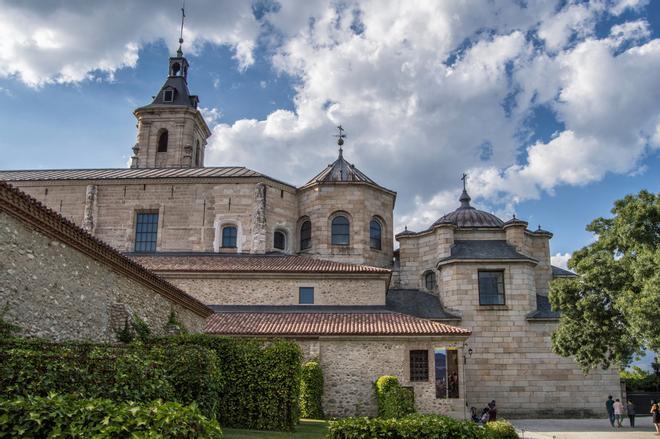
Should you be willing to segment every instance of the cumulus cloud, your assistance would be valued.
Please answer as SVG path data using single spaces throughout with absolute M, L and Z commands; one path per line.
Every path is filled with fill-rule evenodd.
M 165 40 L 172 52 L 176 50 L 180 19 L 178 3 L 153 0 L 136 1 L 118 0 L 110 2 L 98 1 L 60 1 L 50 2 L 16 2 L 0 1 L 0 77 L 15 76 L 30 86 L 40 86 L 50 83 L 70 83 L 101 76 L 111 79 L 117 69 L 136 66 L 140 47 L 146 43 Z M 188 51 L 194 51 L 204 42 L 231 45 L 241 68 L 246 68 L 254 62 L 253 51 L 260 29 L 249 2 L 200 0 L 191 5 L 198 13 L 190 14 L 189 20 L 195 25 L 186 27 L 184 36 Z
M 557 254 L 551 256 L 551 264 L 560 268 L 562 268 L 568 270 L 568 268 L 567 264 L 570 259 L 572 255 L 571 253 L 555 253 Z
M 418 231 L 457 206 L 461 172 L 468 170 L 473 205 L 502 214 L 511 215 L 519 202 L 538 197 L 562 185 L 583 185 L 600 180 L 608 173 L 629 173 L 643 168 L 642 158 L 653 148 L 660 148 L 660 87 L 656 87 L 660 63 L 660 39 L 652 39 L 648 22 L 636 16 L 648 2 L 639 0 L 596 0 L 589 2 L 542 0 L 515 2 L 486 0 L 467 2 L 348 0 L 340 2 L 327 0 L 264 2 L 199 2 L 191 5 L 205 14 L 189 14 L 195 22 L 185 34 L 192 51 L 205 42 L 231 45 L 242 69 L 253 64 L 256 42 L 268 41 L 274 71 L 296 78 L 292 109 L 276 109 L 262 119 L 244 119 L 220 124 L 217 109 L 202 110 L 214 131 L 206 154 L 207 164 L 242 164 L 295 184 L 303 184 L 337 156 L 333 127 L 340 123 L 349 131 L 344 155 L 377 182 L 398 192 L 396 231 L 406 225 Z M 134 66 L 142 44 L 164 38 L 172 50 L 176 49 L 177 6 L 164 7 L 158 2 L 120 0 L 112 3 L 11 3 L 0 9 L 0 57 L 0 76 L 15 75 L 31 85 L 82 80 L 101 71 L 110 76 L 117 68 Z M 549 138 L 533 138 L 529 121 L 540 107 L 547 110 L 557 119 L 557 131 Z M 610 30 L 596 31 L 611 21 Z

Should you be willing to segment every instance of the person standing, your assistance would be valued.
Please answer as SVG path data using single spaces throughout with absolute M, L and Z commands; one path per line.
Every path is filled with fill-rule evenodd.
M 627 412 L 630 424 L 630 427 L 633 428 L 635 427 L 635 417 L 636 413 L 635 410 L 635 406 L 631 400 L 627 400 Z
M 614 403 L 613 398 L 610 394 L 607 399 L 606 403 L 605 403 L 608 415 L 608 418 L 612 427 L 614 427 L 615 416 L 614 415 Z
M 622 427 L 622 423 L 623 415 L 625 409 L 623 403 L 618 399 L 617 398 L 613 405 L 614 413 L 616 421 L 617 427 L 617 428 L 621 428 Z
M 660 435 L 660 408 L 656 400 L 652 400 L 651 410 L 650 412 L 652 415 L 652 420 L 654 424 L 656 431 L 656 435 Z

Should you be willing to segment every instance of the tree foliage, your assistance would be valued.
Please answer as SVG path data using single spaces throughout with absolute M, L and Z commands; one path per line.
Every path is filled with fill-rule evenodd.
M 550 291 L 550 300 L 553 308 L 561 311 L 560 324 L 552 338 L 554 352 L 564 356 L 574 356 L 578 364 L 586 371 L 599 365 L 606 368 L 614 364 L 622 368 L 628 365 L 634 357 L 645 349 L 660 350 L 660 255 L 660 195 L 643 190 L 639 194 L 627 196 L 615 202 L 612 218 L 597 218 L 587 226 L 586 230 L 595 234 L 597 239 L 589 245 L 575 252 L 569 262 L 569 267 L 578 273 L 578 277 L 553 280 Z

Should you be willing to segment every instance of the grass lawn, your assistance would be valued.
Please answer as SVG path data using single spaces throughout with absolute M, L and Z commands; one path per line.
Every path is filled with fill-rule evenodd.
M 235 429 L 227 429 L 223 428 L 224 439 L 242 439 L 251 438 L 274 439 L 323 439 L 327 430 L 327 424 L 325 421 L 301 420 L 301 423 L 297 426 L 296 431 L 292 433 L 286 432 L 280 432 L 249 430 Z

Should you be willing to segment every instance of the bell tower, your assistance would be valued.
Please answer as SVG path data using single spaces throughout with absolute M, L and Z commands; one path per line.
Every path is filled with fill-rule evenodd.
M 181 32 L 176 56 L 169 58 L 168 76 L 165 82 L 150 104 L 136 109 L 133 113 L 137 119 L 137 139 L 131 159 L 131 168 L 203 167 L 205 147 L 211 132 L 197 107 L 199 102 L 198 96 L 190 94 L 187 83 L 189 64 L 182 51 L 183 37 L 184 9 L 182 8 Z

